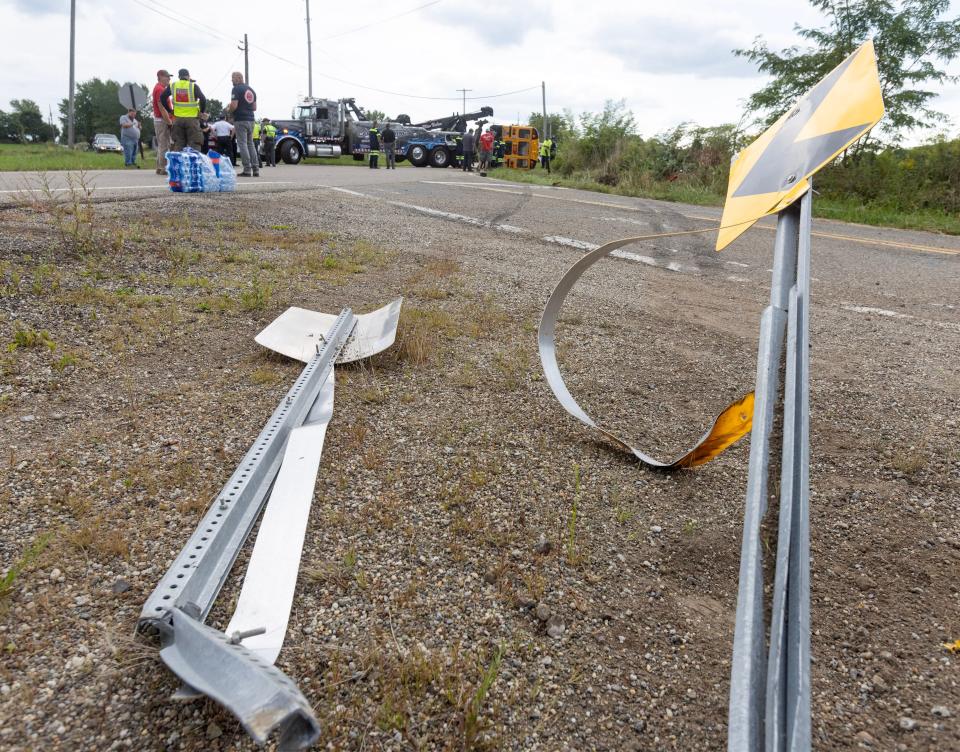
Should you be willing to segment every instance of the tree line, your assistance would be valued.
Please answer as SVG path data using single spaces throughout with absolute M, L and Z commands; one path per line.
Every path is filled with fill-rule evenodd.
M 905 136 L 948 124 L 946 116 L 931 107 L 936 95 L 929 86 L 956 83 L 958 77 L 947 75 L 947 65 L 960 55 L 960 18 L 944 19 L 950 0 L 809 0 L 824 15 L 824 26 L 794 29 L 810 45 L 774 51 L 759 37 L 750 48 L 733 51 L 757 64 L 759 71 L 771 74 L 771 81 L 753 94 L 747 102 L 748 126 L 728 124 L 705 128 L 688 122 L 650 138 L 640 137 L 636 118 L 622 102 L 609 101 L 601 113 L 585 113 L 576 118 L 570 111 L 548 115 L 549 130 L 559 145 L 554 167 L 560 175 L 635 195 L 720 203 L 725 195 L 731 159 L 867 39 L 873 38 L 886 113 L 879 126 L 817 175 L 816 186 L 824 197 L 839 202 L 901 212 L 932 212 L 956 215 L 960 210 L 960 140 L 937 135 L 922 146 L 902 147 Z M 543 116 L 535 112 L 528 121 L 542 132 Z

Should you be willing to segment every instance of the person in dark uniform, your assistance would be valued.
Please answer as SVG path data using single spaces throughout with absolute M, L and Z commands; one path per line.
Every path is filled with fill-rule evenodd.
M 391 127 L 388 121 L 382 135 L 382 139 L 386 160 L 386 169 L 395 169 L 395 156 L 396 136 L 395 132 Z
M 378 155 L 380 147 L 379 132 L 376 127 L 371 127 L 369 133 L 369 167 L 372 169 L 378 169 Z

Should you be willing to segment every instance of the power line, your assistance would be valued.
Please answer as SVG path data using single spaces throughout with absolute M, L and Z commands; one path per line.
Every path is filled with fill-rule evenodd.
M 185 15 L 173 9 L 152 0 L 150 5 L 140 0 L 132 0 L 137 4 L 149 10 L 170 20 L 174 21 L 190 28 L 200 27 L 214 35 L 232 43 L 235 42 L 235 38 L 226 35 L 219 30 L 203 22 Z M 178 14 L 176 15 L 169 15 L 158 8 Z M 159 7 L 152 7 L 155 5 Z
M 335 34 L 323 37 L 321 37 L 318 41 L 328 40 L 337 38 L 370 28 L 379 24 L 405 16 L 434 5 L 439 4 L 443 0 L 432 0 L 432 1 L 400 13 L 388 17 L 382 18 L 376 21 Z
M 173 13 L 178 12 L 154 0 L 147 0 L 152 4 L 148 4 L 142 0 L 132 0 L 138 5 L 168 19 L 190 28 L 201 27 L 216 36 L 232 44 L 236 44 L 236 38 L 228 36 L 205 23 L 184 15 L 174 16 L 157 9 L 162 8 Z M 461 97 L 426 96 L 387 90 L 365 85 L 325 73 L 318 73 L 323 77 L 350 86 L 387 95 L 405 98 L 434 101 L 461 101 Z M 307 69 L 307 66 L 284 57 L 256 44 L 250 44 L 250 47 L 278 60 L 301 69 Z M 509 92 L 484 96 L 466 97 L 470 101 L 485 99 L 493 99 L 531 91 L 540 87 L 537 85 Z M 385 18 L 374 23 L 380 23 L 400 16 L 409 14 L 443 1 L 433 0 L 434 1 L 414 8 L 392 17 Z M 366 27 L 358 27 L 345 34 L 375 25 L 369 23 Z

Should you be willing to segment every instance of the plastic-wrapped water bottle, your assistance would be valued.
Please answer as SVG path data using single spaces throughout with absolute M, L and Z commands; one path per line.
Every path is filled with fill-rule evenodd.
M 176 151 L 168 151 L 165 155 L 167 162 L 168 181 L 171 191 L 178 192 L 184 192 L 183 182 L 184 170 L 184 156 L 182 152 Z
M 229 159 L 220 158 L 219 167 L 219 190 L 222 192 L 233 192 L 236 188 L 236 173 Z

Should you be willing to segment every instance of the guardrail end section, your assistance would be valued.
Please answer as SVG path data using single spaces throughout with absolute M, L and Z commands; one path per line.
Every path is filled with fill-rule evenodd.
M 320 733 L 319 723 L 310 705 L 291 679 L 278 669 L 239 644 L 234 644 L 221 632 L 203 624 L 176 607 L 172 611 L 173 628 L 171 638 L 159 653 L 163 662 L 187 684 L 218 702 L 235 715 L 246 730 L 262 746 L 275 730 L 279 730 L 278 750 L 302 750 L 314 744 Z

